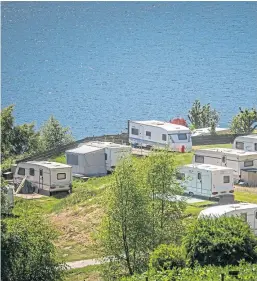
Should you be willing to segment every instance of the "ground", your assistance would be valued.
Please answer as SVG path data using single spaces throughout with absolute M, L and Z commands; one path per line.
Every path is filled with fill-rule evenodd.
M 53 197 L 43 197 L 32 200 L 25 200 L 21 198 L 16 198 L 16 204 L 15 208 L 16 212 L 21 211 L 25 204 L 30 206 L 35 211 L 45 215 L 58 232 L 58 238 L 54 242 L 57 247 L 60 258 L 66 262 L 89 259 L 99 257 L 95 243 L 95 237 L 100 223 L 104 213 L 103 206 L 104 206 L 103 195 L 109 181 L 109 176 L 89 180 L 86 182 L 75 180 L 73 183 L 73 193 L 67 197 L 60 195 Z M 67 271 L 66 281 L 73 280 L 100 280 L 99 270 L 100 266 L 90 266 L 80 269 L 75 269 Z M 235 187 L 235 199 L 244 202 L 257 202 L 257 188 Z M 186 219 L 196 218 L 200 211 L 216 202 L 205 201 L 188 205 L 185 213 Z M 193 153 L 175 153 L 175 159 L 176 165 L 183 165 L 192 162 Z M 64 154 L 52 160 L 64 162 Z M 228 147 L 228 145 L 214 145 L 221 147 Z

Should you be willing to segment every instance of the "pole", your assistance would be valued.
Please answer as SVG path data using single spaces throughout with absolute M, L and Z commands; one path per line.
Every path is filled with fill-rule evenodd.
M 225 281 L 225 274 L 223 273 L 221 273 L 221 281 Z

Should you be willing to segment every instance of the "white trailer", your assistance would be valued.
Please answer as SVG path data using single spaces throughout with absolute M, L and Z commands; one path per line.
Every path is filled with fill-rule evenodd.
M 72 188 L 72 177 L 71 166 L 64 164 L 54 162 L 42 161 L 31 161 L 25 162 L 18 163 L 14 176 L 14 185 L 16 190 L 24 178 L 31 184 L 32 191 L 43 194 L 48 195 L 58 192 L 64 191 L 71 192 Z
M 253 231 L 254 231 L 255 235 L 257 235 L 257 204 L 245 203 L 241 203 L 239 204 L 233 204 L 216 206 L 207 208 L 201 211 L 198 217 L 198 218 L 209 217 L 213 217 L 228 216 L 226 217 L 235 216 L 239 216 L 243 218 L 250 226 Z
M 208 198 L 222 196 L 227 194 L 231 194 L 234 192 L 233 179 L 233 169 L 225 167 L 221 167 L 213 165 L 201 164 L 191 164 L 180 167 L 178 170 L 179 172 L 177 176 L 182 185 L 185 189 L 185 193 L 187 193 L 192 196 L 195 195 L 206 197 Z
M 105 175 L 113 170 L 117 164 L 120 159 L 125 156 L 131 154 L 132 148 L 129 146 L 117 144 L 110 142 L 106 142 L 95 141 L 82 144 L 77 148 L 70 150 L 66 151 L 66 158 L 67 164 L 71 165 L 73 174 L 79 176 L 100 176 Z
M 184 126 L 172 124 L 171 123 L 153 120 L 148 121 L 128 121 L 129 143 L 136 147 L 136 146 L 143 147 L 167 148 L 172 151 L 177 151 L 188 152 L 192 150 L 192 146 L 191 133 L 190 129 Z
M 233 148 L 236 149 L 247 151 L 253 151 L 251 152 L 257 151 L 257 134 L 255 135 L 240 136 L 235 139 L 233 144 Z
M 192 163 L 208 164 L 232 168 L 234 172 L 234 182 L 238 182 L 241 177 L 241 169 L 250 169 L 257 168 L 257 152 L 248 152 L 235 149 L 219 148 L 210 148 L 208 149 L 204 149 L 196 150 L 194 154 Z

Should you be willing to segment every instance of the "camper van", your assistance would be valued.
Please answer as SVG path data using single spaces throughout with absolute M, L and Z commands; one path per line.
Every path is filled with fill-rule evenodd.
M 178 170 L 179 172 L 177 178 L 182 181 L 182 185 L 185 189 L 185 193 L 192 195 L 202 196 L 207 198 L 221 196 L 225 194 L 230 194 L 234 192 L 233 179 L 233 169 L 230 168 L 204 164 L 191 164 L 180 167 Z
M 103 142 L 96 141 L 92 142 L 85 143 L 74 149 L 68 150 L 66 152 L 66 163 L 72 166 L 72 173 L 76 176 L 99 176 L 106 175 L 107 173 L 112 171 L 117 164 L 120 159 L 125 156 L 130 154 L 132 150 L 131 146 L 122 145 L 109 142 Z
M 228 216 L 226 217 L 235 216 L 239 216 L 243 218 L 250 226 L 253 231 L 254 231 L 255 235 L 257 235 L 257 204 L 245 203 L 241 203 L 239 204 L 233 204 L 216 206 L 207 208 L 201 211 L 198 217 L 198 218 L 209 217 L 213 217 Z
M 233 148 L 236 149 L 247 151 L 256 151 L 257 153 L 257 134 L 255 135 L 240 136 L 235 139 L 233 144 Z
M 16 191 L 19 186 L 24 179 L 31 184 L 32 189 L 37 193 L 45 194 L 46 195 L 50 195 L 57 192 L 64 191 L 71 192 L 72 186 L 72 177 L 71 166 L 64 164 L 54 162 L 40 161 L 29 161 L 27 162 L 22 162 L 18 163 L 14 176 L 14 184 Z
M 208 164 L 232 168 L 234 172 L 234 182 L 238 182 L 241 177 L 241 169 L 250 169 L 257 168 L 257 152 L 248 152 L 235 149 L 219 148 L 210 148 L 208 149 L 204 149 L 196 150 L 194 154 L 193 161 L 192 163 Z
M 153 120 L 149 121 L 128 121 L 129 143 L 136 147 L 136 146 L 143 147 L 150 147 L 163 148 L 167 147 L 169 150 L 173 151 L 188 152 L 192 150 L 191 132 L 189 128 L 179 125 L 177 125 L 166 122 Z

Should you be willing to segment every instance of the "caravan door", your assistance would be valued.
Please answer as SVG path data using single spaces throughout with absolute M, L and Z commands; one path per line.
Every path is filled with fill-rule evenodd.
M 39 189 L 43 189 L 43 169 L 39 169 L 39 183 L 38 187 Z
M 141 125 L 139 127 L 139 135 L 140 141 L 139 146 L 142 146 L 144 142 L 145 138 L 144 133 L 144 127 L 145 126 Z
M 227 157 L 224 155 L 223 154 L 221 161 L 221 166 L 223 166 L 227 167 Z
M 196 181 L 197 179 L 196 190 L 198 195 L 201 195 L 202 193 L 202 175 L 199 171 L 197 174 L 197 177 Z

